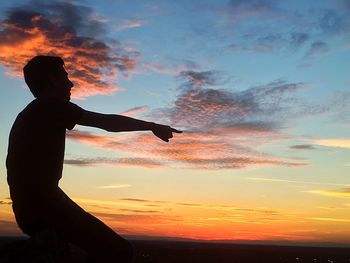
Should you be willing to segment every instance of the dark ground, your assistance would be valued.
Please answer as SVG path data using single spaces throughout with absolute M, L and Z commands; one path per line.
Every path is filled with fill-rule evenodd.
M 132 242 L 137 250 L 136 263 L 208 263 L 268 263 L 285 263 L 289 262 L 306 263 L 350 263 L 350 248 L 322 247 L 275 246 L 271 245 L 251 245 L 239 244 L 217 243 L 194 242 L 176 241 L 155 241 L 133 240 Z M 0 263 L 14 262 L 53 262 L 44 257 L 38 257 L 38 253 L 33 253 L 33 247 L 28 248 L 28 241 L 15 238 L 10 238 L 0 237 Z M 72 255 L 75 263 L 82 262 L 83 254 L 79 251 L 73 248 Z M 9 262 L 9 255 L 18 254 L 25 254 L 26 260 L 21 259 L 17 256 Z M 30 261 L 29 258 L 36 258 Z M 17 257 L 16 261 L 12 260 Z

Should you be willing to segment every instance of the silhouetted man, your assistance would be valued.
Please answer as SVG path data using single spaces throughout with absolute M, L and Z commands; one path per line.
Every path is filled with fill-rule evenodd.
M 72 130 L 76 124 L 100 128 L 111 132 L 134 131 L 148 130 L 164 141 L 168 142 L 174 132 L 181 132 L 171 127 L 118 115 L 108 115 L 87 111 L 70 102 L 70 93 L 73 83 L 69 80 L 68 75 L 64 68 L 64 62 L 60 57 L 44 56 L 37 56 L 30 60 L 23 70 L 25 80 L 35 98 L 17 117 L 11 130 L 6 164 L 7 168 L 7 178 L 13 203 L 13 210 L 19 227 L 27 234 L 31 236 L 46 229 L 53 229 L 60 239 L 72 243 L 88 252 L 90 258 L 97 262 L 131 262 L 132 249 L 130 244 L 99 220 L 90 214 L 86 212 L 70 199 L 58 186 L 62 173 L 64 154 L 66 129 Z

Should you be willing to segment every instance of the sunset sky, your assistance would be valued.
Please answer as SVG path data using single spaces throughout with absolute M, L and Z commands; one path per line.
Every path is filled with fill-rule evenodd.
M 5 163 L 9 131 L 16 116 L 33 98 L 23 79 L 22 68 L 29 59 L 38 54 L 62 56 L 71 79 L 75 85 L 72 102 L 90 111 L 120 114 L 173 126 L 183 131 L 166 144 L 149 132 L 111 133 L 101 130 L 79 126 L 67 133 L 65 166 L 60 186 L 75 201 L 121 234 L 127 236 L 187 238 L 206 240 L 262 240 L 304 242 L 334 242 L 350 245 L 350 0 L 313 1 L 309 0 L 278 1 L 270 0 L 223 0 L 159 1 L 95 0 L 73 1 L 11 1 L 0 1 L 0 162 L 0 235 L 20 235 L 12 211 L 6 179 Z

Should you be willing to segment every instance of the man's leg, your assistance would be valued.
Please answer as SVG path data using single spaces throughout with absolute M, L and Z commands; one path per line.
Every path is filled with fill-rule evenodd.
M 52 225 L 59 237 L 79 247 L 87 252 L 92 262 L 132 262 L 133 250 L 130 243 L 118 235 L 101 221 L 85 211 L 75 203 L 62 191 L 61 195 L 62 195 L 56 205 L 52 220 Z

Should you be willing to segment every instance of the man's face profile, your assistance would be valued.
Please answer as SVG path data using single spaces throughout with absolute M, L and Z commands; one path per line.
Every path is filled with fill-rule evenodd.
M 56 72 L 50 76 L 50 91 L 54 97 L 68 101 L 70 100 L 71 92 L 71 88 L 75 85 L 68 79 L 68 74 L 64 68 L 65 67 L 61 67 L 59 71 Z

